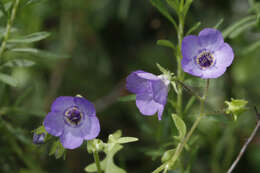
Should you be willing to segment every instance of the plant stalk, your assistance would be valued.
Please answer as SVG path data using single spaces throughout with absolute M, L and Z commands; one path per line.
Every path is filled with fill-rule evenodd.
M 101 168 L 99 157 L 98 152 L 96 151 L 94 151 L 93 154 L 96 165 L 97 169 L 97 173 L 102 173 Z
M 19 6 L 20 0 L 16 0 L 13 7 L 11 14 L 11 16 L 8 20 L 7 22 L 5 34 L 0 48 L 0 64 L 1 64 L 3 57 L 2 57 L 6 47 L 7 41 L 8 40 L 11 29 L 12 26 L 15 18 L 18 7 Z

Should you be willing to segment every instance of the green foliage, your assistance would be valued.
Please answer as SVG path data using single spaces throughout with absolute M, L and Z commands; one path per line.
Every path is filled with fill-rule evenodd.
M 121 130 L 118 130 L 112 134 L 109 135 L 108 141 L 109 142 L 105 143 L 100 140 L 96 139 L 88 142 L 88 152 L 93 153 L 94 151 L 98 151 L 99 153 L 102 149 L 106 156 L 100 163 L 102 171 L 104 171 L 104 173 L 112 173 L 110 172 L 117 173 L 127 173 L 123 169 L 117 166 L 114 162 L 114 157 L 116 153 L 120 151 L 123 147 L 121 144 L 133 142 L 137 141 L 139 139 L 132 137 L 122 137 L 121 138 L 122 134 Z M 93 164 L 88 165 L 85 169 L 86 172 L 97 172 L 97 170 L 96 163 L 91 163 Z
M 7 42 L 10 43 L 31 43 L 40 41 L 44 39 L 45 39 L 50 36 L 50 33 L 46 32 L 38 32 L 34 33 L 24 36 L 17 37 L 12 39 L 11 37 Z
M 165 5 L 162 1 L 163 0 L 150 0 L 153 6 L 157 8 L 163 16 L 165 16 L 177 29 L 177 25 L 175 21 L 171 15 L 168 11 Z
M 118 101 L 123 102 L 127 102 L 136 100 L 136 95 L 134 94 L 130 94 L 132 95 L 129 95 L 118 98 Z
M 178 115 L 174 114 L 172 114 L 172 118 L 178 131 L 179 135 L 180 136 L 175 136 L 173 137 L 181 141 L 185 137 L 187 129 L 186 130 L 186 126 L 184 122 Z
M 56 140 L 52 145 L 52 146 L 49 153 L 50 156 L 54 155 L 56 159 L 62 158 L 62 156 L 64 160 L 66 156 L 66 154 L 65 156 L 66 151 L 65 149 L 60 142 L 60 140 Z
M 9 85 L 13 87 L 17 87 L 18 85 L 18 81 L 11 76 L 3 73 L 0 73 L 0 81 Z
M 222 32 L 224 38 L 228 38 L 227 37 L 231 38 L 231 39 L 235 37 L 245 30 L 245 29 L 249 29 L 248 28 L 253 26 L 257 23 L 256 16 L 257 15 L 251 15 L 249 16 L 248 16 L 236 22 L 227 28 Z
M 225 103 L 227 106 L 226 110 L 224 111 L 228 114 L 229 114 L 233 115 L 233 119 L 236 121 L 238 116 L 248 110 L 248 108 L 246 106 L 248 102 L 249 101 L 239 99 L 235 99 L 231 98 L 231 101 L 225 101 Z
M 174 50 L 176 50 L 176 48 L 172 42 L 168 40 L 159 40 L 155 43 L 160 46 L 169 47 L 173 49 Z

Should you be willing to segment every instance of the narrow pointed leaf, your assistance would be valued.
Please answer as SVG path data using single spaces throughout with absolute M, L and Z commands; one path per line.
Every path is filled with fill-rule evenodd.
M 167 18 L 175 27 L 176 29 L 177 27 L 177 25 L 175 21 L 168 11 L 167 9 L 161 0 L 150 0 L 153 6 L 154 6 L 159 10 L 161 14 Z
M 176 49 L 174 45 L 171 41 L 167 40 L 159 40 L 155 43 L 160 46 L 169 47 L 175 50 Z
M 237 22 L 236 22 L 227 28 L 221 33 L 223 33 L 223 37 L 225 38 L 229 36 L 232 32 L 238 28 L 242 27 L 242 26 L 251 21 L 256 20 L 256 15 L 253 15 L 246 17 L 242 19 Z
M 7 41 L 10 43 L 30 43 L 39 41 L 44 39 L 50 36 L 50 33 L 46 32 L 36 32 L 38 33 L 33 33 L 28 35 L 16 38 L 10 39 Z
M 0 73 L 0 81 L 9 85 L 13 87 L 17 87 L 18 85 L 18 81 L 11 76 L 6 74 Z

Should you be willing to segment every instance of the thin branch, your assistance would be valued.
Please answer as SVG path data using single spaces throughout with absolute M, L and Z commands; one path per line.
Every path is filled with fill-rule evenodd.
M 252 140 L 256 134 L 256 133 L 258 130 L 260 126 L 260 115 L 257 111 L 256 106 L 255 109 L 257 116 L 258 119 L 257 124 L 250 136 L 247 140 L 245 144 L 243 146 L 239 154 L 231 166 L 227 172 L 227 173 L 231 173 L 236 166 L 239 161 L 244 153 L 249 144 Z

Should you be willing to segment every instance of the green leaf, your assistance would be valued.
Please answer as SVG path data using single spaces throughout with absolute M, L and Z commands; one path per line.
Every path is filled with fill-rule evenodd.
M 186 34 L 187 35 L 189 35 L 199 28 L 201 24 L 201 22 L 197 22 L 194 26 L 190 28 Z
M 255 21 L 249 22 L 239 27 L 230 34 L 229 38 L 233 39 L 234 38 L 236 37 L 243 32 L 249 28 L 254 27 L 252 26 L 256 26 L 257 22 L 256 19 Z
M 186 0 L 186 2 L 183 9 L 183 14 L 184 18 L 185 18 L 190 7 L 193 1 L 194 0 Z
M 6 12 L 5 7 L 3 3 L 3 2 L 0 1 L 0 10 L 1 10 L 3 14 L 7 16 L 7 10 Z
M 46 32 L 36 32 L 38 33 L 33 33 L 29 35 L 24 36 L 17 38 L 9 39 L 8 42 L 11 43 L 31 43 L 39 41 L 44 39 L 50 36 L 50 33 Z
M 123 144 L 124 143 L 128 143 L 138 141 L 138 138 L 132 137 L 122 137 L 118 139 L 117 142 L 118 143 Z
M 96 152 L 102 151 L 105 146 L 102 140 L 98 139 L 94 139 L 92 140 L 88 140 L 87 143 L 87 147 L 88 153 L 94 153 L 92 152 L 98 151 Z
M 186 126 L 184 122 L 180 117 L 175 114 L 172 114 L 172 118 L 179 133 L 179 137 L 178 135 L 176 138 L 181 140 L 185 137 L 186 133 Z
M 257 41 L 254 43 L 253 43 L 250 45 L 244 48 L 243 52 L 241 53 L 245 55 L 254 51 L 260 47 L 260 40 L 258 41 Z
M 178 14 L 179 8 L 179 2 L 176 0 L 166 0 L 166 1 Z
M 105 173 L 126 173 L 126 171 L 125 171 L 119 167 L 114 163 L 114 155 L 123 148 L 122 145 L 116 144 L 113 148 L 106 153 L 107 154 L 104 160 L 100 162 L 101 168 L 104 172 Z M 93 164 L 88 165 L 85 169 L 86 172 L 97 172 L 96 164 L 95 163 L 91 163 Z
M 225 101 L 225 103 L 227 106 L 226 111 L 225 109 L 226 114 L 230 114 L 233 115 L 233 119 L 236 121 L 238 116 L 248 110 L 248 108 L 246 106 L 248 102 L 248 101 L 240 99 L 235 99 L 231 98 L 231 101 Z
M 62 157 L 65 158 L 65 151 L 66 151 L 63 147 L 59 140 L 58 140 L 54 142 L 49 153 L 50 157 L 52 155 L 54 155 L 56 159 L 58 159 Z
M 176 50 L 176 48 L 172 42 L 168 40 L 159 40 L 155 43 L 160 46 L 169 47 L 175 50 Z
M 55 54 L 50 52 L 49 52 L 41 50 L 40 50 L 33 48 L 15 48 L 10 50 L 13 52 L 26 53 L 36 56 L 46 58 L 57 59 L 66 58 L 70 58 L 66 55 Z
M 163 0 L 150 0 L 153 6 L 155 7 L 160 11 L 162 15 L 166 17 L 174 26 L 177 30 L 177 25 L 175 21 L 168 11 L 166 7 L 164 5 L 162 1 Z
M 130 94 L 132 95 L 125 96 L 118 98 L 118 101 L 123 102 L 127 102 L 136 100 L 136 95 L 134 94 Z
M 224 20 L 225 19 L 221 18 L 218 23 L 213 27 L 216 29 L 218 29 L 223 22 Z
M 43 125 L 41 126 L 40 126 L 36 129 L 32 131 L 35 132 L 37 134 L 47 133 L 47 132 L 44 127 Z
M 29 67 L 35 65 L 35 62 L 29 60 L 21 59 L 13 59 L 3 64 L 3 67 Z
M 161 159 L 162 164 L 163 163 L 169 161 L 175 153 L 176 149 L 169 149 L 171 150 L 167 150 L 166 153 L 165 151 Z
M 256 15 L 253 15 L 246 17 L 242 19 L 237 22 L 236 22 L 227 28 L 221 33 L 223 33 L 223 37 L 225 38 L 229 36 L 231 34 L 237 29 L 238 29 L 243 26 L 249 22 L 252 22 L 252 20 L 256 20 Z
M 194 96 L 192 96 L 189 100 L 185 107 L 184 112 L 185 115 L 196 100 L 196 97 Z
M 6 74 L 0 73 L 0 81 L 2 81 L 2 82 L 7 84 L 13 87 L 17 87 L 18 85 L 18 81 L 11 76 Z

